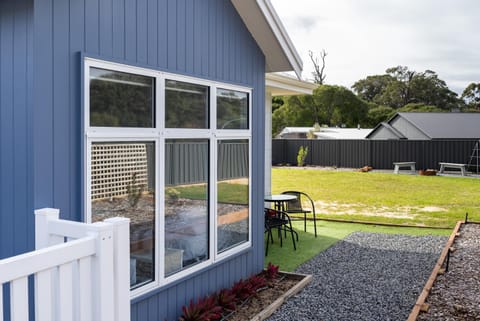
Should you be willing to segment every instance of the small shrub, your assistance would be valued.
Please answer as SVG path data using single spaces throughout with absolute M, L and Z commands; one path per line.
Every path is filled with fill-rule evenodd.
M 297 166 L 304 166 L 306 157 L 307 157 L 308 151 L 308 146 L 300 146 L 299 151 L 298 149 L 297 160 Z
M 179 320 L 182 321 L 211 321 L 220 320 L 222 317 L 222 308 L 216 304 L 216 296 L 209 296 L 198 300 L 196 305 L 192 299 L 189 305 L 181 308 L 183 313 Z
M 167 201 L 171 201 L 172 202 L 178 200 L 180 196 L 180 192 L 177 189 L 173 188 L 167 188 L 165 192 Z
M 264 274 L 265 274 L 266 279 L 270 281 L 271 280 L 275 279 L 278 275 L 279 271 L 279 266 L 274 265 L 270 262 L 269 262 L 266 269 Z
M 217 305 L 228 311 L 234 311 L 236 308 L 235 300 L 236 300 L 235 294 L 230 290 L 228 289 L 221 289 L 223 290 L 219 291 L 216 297 L 217 303 Z
M 135 208 L 139 201 L 143 191 L 144 186 L 140 184 L 137 184 L 136 177 L 137 177 L 137 173 L 133 173 L 132 176 L 130 183 L 127 186 L 128 201 L 130 206 Z

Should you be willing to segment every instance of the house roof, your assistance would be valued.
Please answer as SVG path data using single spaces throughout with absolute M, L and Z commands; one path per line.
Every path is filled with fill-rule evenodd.
M 402 117 L 408 121 L 420 130 L 431 139 L 455 139 L 476 138 L 480 138 L 480 113 L 413 113 L 399 113 L 392 118 L 392 120 L 396 117 Z
M 301 59 L 278 16 L 269 0 L 231 0 L 237 11 L 264 54 L 266 59 L 266 72 L 294 71 L 298 78 L 301 78 L 303 63 Z
M 364 139 L 371 129 L 355 128 L 346 128 L 330 127 L 325 128 L 321 128 L 319 132 L 313 132 L 317 139 Z M 314 129 L 313 127 L 285 127 L 278 135 L 277 137 L 281 137 L 282 135 L 294 133 L 305 134 Z
M 399 131 L 386 122 L 381 122 L 372 130 L 366 136 L 366 138 L 371 138 L 371 135 L 381 128 L 383 128 L 389 132 L 398 139 L 406 139 L 406 137 Z
M 299 80 L 289 75 L 276 73 L 267 73 L 265 78 L 266 84 L 266 90 L 273 96 L 284 96 L 304 94 L 311 95 L 314 89 L 318 87 L 318 85 L 310 82 Z

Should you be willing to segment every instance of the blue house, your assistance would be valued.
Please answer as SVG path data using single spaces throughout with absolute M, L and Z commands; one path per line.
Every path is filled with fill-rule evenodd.
M 296 80 L 273 77 L 266 88 L 265 73 L 293 70 L 300 77 L 302 63 L 269 0 L 1 0 L 0 9 L 0 259 L 34 250 L 34 210 L 47 207 L 60 209 L 60 218 L 78 222 L 93 223 L 114 216 L 124 216 L 130 218 L 130 278 L 131 320 L 171 320 L 177 318 L 184 304 L 260 271 L 264 262 L 263 198 L 265 187 L 265 127 L 270 95 L 309 92 L 313 87 Z

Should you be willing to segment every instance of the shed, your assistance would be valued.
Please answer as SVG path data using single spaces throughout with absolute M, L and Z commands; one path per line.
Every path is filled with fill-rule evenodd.
M 451 113 L 441 113 L 401 112 L 396 114 L 386 122 L 379 123 L 367 136 L 368 139 L 391 139 L 396 140 L 400 139 L 419 140 L 449 140 L 480 139 L 480 113 L 461 113 L 457 112 Z
M 272 76 L 266 88 L 266 72 L 293 71 L 300 77 L 302 62 L 269 0 L 4 0 L 0 4 L 0 259 L 33 250 L 34 244 L 34 209 L 46 207 L 58 208 L 62 219 L 91 223 L 115 215 L 130 217 L 131 320 L 173 320 L 180 314 L 182 305 L 260 271 L 264 262 L 263 239 L 263 197 L 264 189 L 265 127 L 271 95 L 282 90 L 300 93 L 311 92 L 309 85 Z M 232 204 L 221 196 L 229 188 L 236 188 L 238 199 Z

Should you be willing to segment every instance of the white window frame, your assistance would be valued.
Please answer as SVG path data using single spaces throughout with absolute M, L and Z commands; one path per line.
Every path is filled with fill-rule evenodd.
M 84 97 L 83 116 L 83 144 L 84 148 L 83 167 L 84 179 L 83 186 L 85 217 L 87 223 L 91 223 L 91 149 L 92 143 L 101 142 L 133 142 L 138 141 L 155 143 L 155 171 L 156 175 L 155 184 L 155 269 L 154 280 L 131 291 L 131 298 L 135 298 L 208 267 L 251 247 L 252 243 L 252 174 L 252 88 L 170 73 L 86 57 L 84 57 L 83 78 Z M 163 213 L 165 213 L 165 143 L 166 139 L 208 139 L 210 147 L 209 162 L 209 258 L 206 260 L 167 277 L 164 276 L 165 228 L 165 221 Z M 90 71 L 91 67 L 129 73 L 155 78 L 154 128 L 95 127 L 90 126 Z M 236 140 L 238 139 L 248 140 L 249 146 L 248 164 L 249 170 L 249 203 L 248 240 L 220 253 L 217 252 L 217 184 L 218 140 Z M 209 86 L 209 121 L 209 129 L 165 128 L 165 79 Z M 216 112 L 217 88 L 248 93 L 248 129 L 217 129 L 217 116 Z

